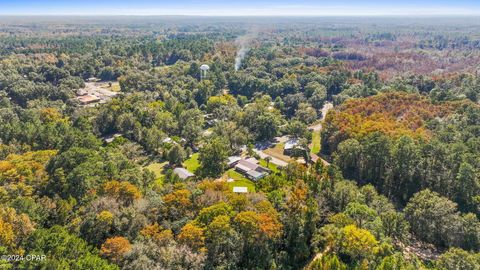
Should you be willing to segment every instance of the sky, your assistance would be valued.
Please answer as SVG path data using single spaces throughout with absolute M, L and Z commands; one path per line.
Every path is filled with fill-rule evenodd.
M 207 16 L 439 16 L 446 15 L 457 16 L 480 15 L 480 0 L 352 0 L 275 0 L 236 0 L 232 1 L 208 0 L 133 0 L 94 0 L 72 1 L 48 0 L 0 0 L 0 15 L 184 15 Z

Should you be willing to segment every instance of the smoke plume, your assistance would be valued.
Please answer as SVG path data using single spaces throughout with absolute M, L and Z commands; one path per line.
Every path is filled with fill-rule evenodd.
M 236 42 L 239 49 L 237 52 L 235 60 L 235 71 L 237 71 L 241 66 L 243 60 L 250 49 L 250 44 L 253 38 L 253 37 L 254 36 L 251 34 L 237 38 Z
M 245 46 L 241 46 L 237 53 L 235 60 L 235 71 L 236 71 L 240 68 L 242 61 L 246 55 L 249 50 L 249 48 Z

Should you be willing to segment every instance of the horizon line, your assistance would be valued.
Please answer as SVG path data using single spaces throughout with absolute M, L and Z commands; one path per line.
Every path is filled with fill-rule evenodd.
M 199 14 L 106 14 L 93 14 L 83 13 L 47 14 L 49 13 L 41 14 L 31 14 L 27 13 L 23 14 L 19 13 L 19 14 L 0 13 L 0 17 L 308 17 L 312 18 L 331 17 L 480 17 L 480 11 L 479 13 L 459 14 L 455 13 L 435 14 L 436 13 L 428 14 L 429 13 L 423 14 L 320 14 L 316 15 L 308 14 L 226 14 L 222 15 L 210 14 L 205 15 Z

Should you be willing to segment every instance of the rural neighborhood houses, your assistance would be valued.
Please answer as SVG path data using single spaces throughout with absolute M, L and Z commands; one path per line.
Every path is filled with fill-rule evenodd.
M 258 160 L 254 158 L 238 159 L 238 157 L 230 157 L 229 160 L 229 165 L 235 168 L 235 170 L 243 175 L 247 178 L 254 181 L 257 181 L 261 179 L 270 173 L 270 170 L 266 168 L 259 165 L 259 161 Z
M 118 92 L 111 91 L 112 87 L 111 88 L 112 82 L 100 82 L 100 80 L 95 78 L 89 78 L 85 83 L 85 87 L 77 90 L 76 95 L 77 95 L 76 99 L 78 100 L 81 105 L 86 106 L 88 105 L 93 106 L 98 103 L 104 103 L 111 99 L 119 94 Z

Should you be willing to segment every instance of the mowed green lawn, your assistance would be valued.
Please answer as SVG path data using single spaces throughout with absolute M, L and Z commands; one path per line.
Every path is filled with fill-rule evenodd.
M 269 169 L 274 173 L 278 172 L 279 171 L 276 165 L 271 163 L 272 162 L 270 162 L 267 167 L 267 161 L 263 159 L 259 161 L 259 163 L 260 165 Z
M 255 192 L 255 184 L 250 180 L 246 178 L 241 174 L 233 169 L 229 169 L 226 173 L 228 177 L 234 179 L 234 182 L 227 183 L 231 190 L 234 187 L 247 187 L 249 193 L 250 192 Z
M 145 167 L 147 169 L 151 171 L 155 174 L 155 184 L 161 186 L 163 183 L 164 177 L 163 170 L 166 164 L 167 166 L 168 162 L 158 163 L 158 162 L 156 163 L 152 163 Z
M 272 148 L 268 148 L 263 151 L 264 153 L 273 157 L 275 157 L 283 161 L 288 162 L 292 161 L 292 158 L 283 154 L 285 143 L 279 143 Z
M 321 134 L 321 130 L 317 130 L 319 131 L 314 131 L 312 134 L 311 152 L 311 153 L 316 154 L 318 154 L 320 151 L 321 143 L 320 145 Z
M 183 166 L 184 168 L 193 173 L 200 167 L 199 158 L 199 153 L 195 153 L 188 159 L 184 161 Z

